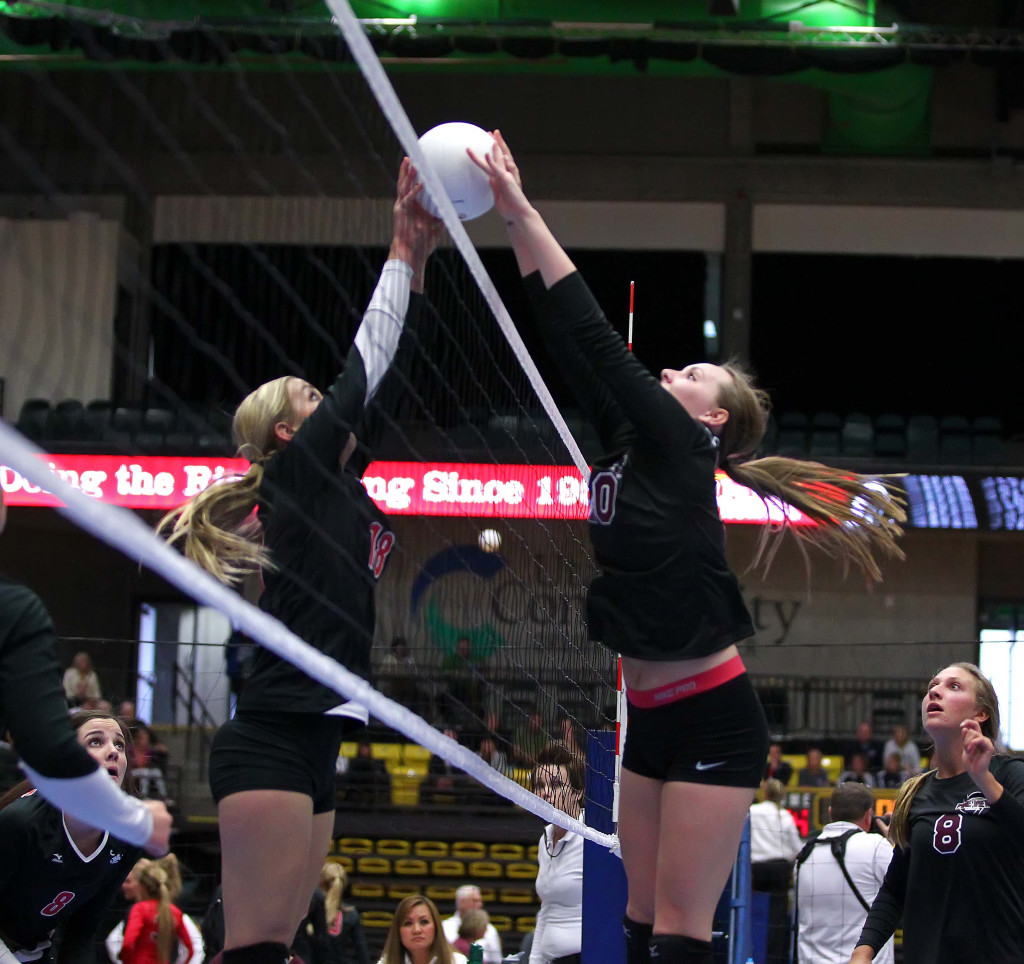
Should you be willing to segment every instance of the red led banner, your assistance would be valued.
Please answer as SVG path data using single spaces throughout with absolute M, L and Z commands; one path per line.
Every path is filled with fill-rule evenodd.
M 372 462 L 362 481 L 379 508 L 392 515 L 450 516 L 500 518 L 586 519 L 588 512 L 588 489 L 574 466 L 497 465 L 461 463 Z M 244 459 L 141 456 L 78 455 L 46 455 L 51 470 L 66 482 L 97 500 L 134 509 L 172 509 L 216 480 L 244 473 L 250 464 Z M 719 471 L 716 479 L 719 511 L 724 522 L 762 524 L 770 520 L 764 501 Z M 52 494 L 34 485 L 11 468 L 0 464 L 0 481 L 8 506 L 55 506 L 61 504 Z M 813 524 L 796 509 L 788 508 L 789 520 L 795 524 Z M 782 512 L 772 506 L 770 521 L 781 522 Z

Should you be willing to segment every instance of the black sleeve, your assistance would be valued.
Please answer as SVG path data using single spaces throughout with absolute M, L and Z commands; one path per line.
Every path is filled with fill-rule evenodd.
M 910 861 L 909 851 L 899 848 L 895 848 L 881 888 L 872 904 L 857 944 L 870 946 L 877 952 L 895 932 L 901 921 L 905 900 Z
M 13 583 L 0 580 L 0 717 L 10 732 L 12 742 L 19 756 L 32 768 L 47 777 L 70 778 L 85 776 L 97 769 L 96 763 L 79 744 L 69 720 L 68 708 L 63 688 L 53 623 L 41 601 L 30 589 Z
M 636 433 L 667 445 L 679 442 L 681 430 L 691 436 L 694 442 L 703 441 L 706 436 L 702 428 L 629 351 L 619 335 L 611 327 L 579 273 L 574 272 L 553 285 L 536 307 L 541 328 L 557 347 L 555 357 L 559 359 L 571 345 L 573 354 L 568 360 L 571 365 L 586 365 L 579 376 L 571 375 L 575 391 L 587 392 L 580 400 L 584 404 L 598 405 L 601 418 L 621 417 L 625 419 Z M 609 399 L 619 408 L 621 415 L 608 407 Z M 596 386 L 602 386 L 607 396 L 596 395 Z M 588 387 L 576 389 L 575 384 L 582 379 Z
M 105 919 L 122 884 L 138 858 L 138 853 L 127 856 L 123 862 L 123 873 L 111 875 L 104 885 L 64 923 L 56 964 L 95 964 L 96 956 L 94 944 L 100 923 Z
M 347 934 L 351 951 L 349 958 L 357 964 L 372 964 L 360 915 L 356 909 L 352 907 L 351 911 L 344 914 L 343 925 Z
M 0 812 L 0 865 L 0 906 L 3 906 L 5 895 L 9 892 L 8 888 L 17 887 L 18 875 L 25 861 L 25 853 L 28 839 L 23 821 L 17 817 L 16 812 L 9 807 Z
M 596 429 L 603 448 L 609 454 L 621 452 L 628 447 L 634 433 L 629 422 L 621 408 L 593 370 L 588 360 L 573 340 L 566 337 L 558 319 L 549 317 L 547 292 L 538 270 L 523 279 L 526 290 L 540 325 L 540 331 L 548 352 L 557 365 L 561 374 L 584 409 L 587 417 Z
M 990 813 L 1007 833 L 1011 840 L 1024 841 L 1024 759 L 1005 759 L 1005 763 L 1000 769 L 996 777 L 1003 786 L 1004 790 L 999 800 L 991 806 Z

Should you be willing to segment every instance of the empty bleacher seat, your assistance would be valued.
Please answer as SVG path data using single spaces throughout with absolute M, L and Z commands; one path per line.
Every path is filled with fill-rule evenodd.
M 776 443 L 776 450 L 779 455 L 798 458 L 806 455 L 807 442 L 810 425 L 806 414 L 798 412 L 787 412 L 779 415 L 777 420 L 778 426 L 778 433 Z
M 904 458 L 907 453 L 907 424 L 904 416 L 892 413 L 887 413 L 877 417 L 874 424 L 874 451 L 877 456 L 888 458 Z
M 851 413 L 843 422 L 841 433 L 841 451 L 844 456 L 867 458 L 874 454 L 874 428 L 870 417 L 862 413 Z
M 148 407 L 141 412 L 141 424 L 139 430 L 134 437 L 135 445 L 143 451 L 153 453 L 162 451 L 165 445 L 167 436 L 175 431 L 177 417 L 175 411 L 165 408 Z
M 938 422 L 934 416 L 926 415 L 913 415 L 907 421 L 907 456 L 910 461 L 916 463 L 934 463 L 938 458 Z
M 497 891 L 492 887 L 478 887 L 481 897 L 482 902 L 485 904 L 493 904 L 497 899 Z
M 534 844 L 529 846 L 526 856 L 528 860 L 534 861 L 538 861 L 539 849 L 539 844 Z
M 515 888 L 502 888 L 499 892 L 499 899 L 501 903 L 515 903 L 530 904 L 534 903 L 534 893 L 530 890 Z
M 341 856 L 332 855 L 327 857 L 328 861 L 337 863 L 350 875 L 355 871 L 355 863 L 352 857 L 343 855 Z
M 370 856 L 363 856 L 356 859 L 356 872 L 365 875 L 390 875 L 392 871 L 392 864 L 390 860 L 384 857 Z
M 38 441 L 50 438 L 52 415 L 51 403 L 47 400 L 39 398 L 29 398 L 22 404 L 16 425 L 17 430 L 28 439 Z
M 435 885 L 428 885 L 424 890 L 424 894 L 432 900 L 436 902 L 446 902 L 455 900 L 456 887 L 447 887 Z
M 432 875 L 442 877 L 464 877 L 466 873 L 466 867 L 464 861 L 452 859 L 436 859 L 430 862 L 430 868 Z
M 409 841 L 403 839 L 387 838 L 377 840 L 374 850 L 376 854 L 382 856 L 401 857 L 408 856 L 412 850 Z
M 405 876 L 426 876 L 429 872 L 429 866 L 427 862 L 420 858 L 406 858 L 396 859 L 394 863 L 394 873 Z
M 974 464 L 996 466 L 1003 464 L 1006 457 L 1005 445 L 1003 436 L 1004 432 L 1002 420 L 994 416 L 981 416 L 974 419 L 971 424 L 972 461 Z
M 808 446 L 808 453 L 813 457 L 823 457 L 834 456 L 840 454 L 842 421 L 839 415 L 831 412 L 818 412 L 811 418 Z
M 419 776 L 408 776 L 402 773 L 391 773 L 391 802 L 397 806 L 418 806 L 420 797 L 420 788 L 423 778 Z
M 373 852 L 373 843 L 369 838 L 355 837 L 344 837 L 338 839 L 335 843 L 335 852 L 341 854 L 348 854 L 352 855 L 361 854 L 369 854 Z
M 534 931 L 536 927 L 536 918 L 533 916 L 522 916 L 516 918 L 515 925 L 515 930 L 519 933 L 524 934 L 529 933 Z
M 959 465 L 967 465 L 971 460 L 971 446 L 970 425 L 966 416 L 945 416 L 939 422 L 939 449 L 940 457 L 943 462 Z
M 511 843 L 492 843 L 489 848 L 489 855 L 492 860 L 522 860 L 524 857 L 524 845 Z
M 356 881 L 352 883 L 350 891 L 352 896 L 369 899 L 380 899 L 385 897 L 386 891 L 384 884 L 368 883 Z
M 481 842 L 473 841 L 456 841 L 451 844 L 450 852 L 452 857 L 466 859 L 481 859 L 487 856 L 487 846 Z
M 414 841 L 413 848 L 413 852 L 420 857 L 432 858 L 449 856 L 450 850 L 449 844 L 445 841 L 427 840 Z
M 511 879 L 535 879 L 538 872 L 538 868 L 537 863 L 522 861 L 520 862 L 511 862 L 505 867 L 507 877 Z
M 361 921 L 364 927 L 375 929 L 386 929 L 390 928 L 395 914 L 391 912 L 371 910 L 361 912 Z
M 54 440 L 63 442 L 78 441 L 84 441 L 85 429 L 85 406 L 79 399 L 64 399 L 54 407 L 52 419 L 51 436 Z
M 469 876 L 473 878 L 482 878 L 487 879 L 502 877 L 502 866 L 498 861 L 484 860 L 477 860 L 469 862 L 468 869 Z
M 511 917 L 507 915 L 495 914 L 490 916 L 490 923 L 499 933 L 510 932 L 513 928 L 513 921 Z
M 106 438 L 112 411 L 111 401 L 103 399 L 97 399 L 89 402 L 85 407 L 84 420 L 85 437 L 91 442 L 101 442 Z
M 388 898 L 400 901 L 420 891 L 417 887 L 406 885 L 396 885 L 392 884 L 387 887 L 387 894 Z
M 404 769 L 423 776 L 427 775 L 431 755 L 430 751 L 415 744 L 404 744 L 402 755 L 402 765 Z

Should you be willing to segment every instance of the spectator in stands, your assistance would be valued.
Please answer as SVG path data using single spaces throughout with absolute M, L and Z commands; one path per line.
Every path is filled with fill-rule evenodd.
M 443 932 L 449 943 L 454 943 L 458 936 L 463 915 L 474 909 L 481 909 L 483 905 L 480 889 L 476 885 L 468 884 L 459 887 L 456 892 L 456 913 L 443 922 Z M 483 959 L 486 964 L 501 964 L 502 953 L 500 937 L 492 924 L 488 923 L 482 943 L 483 949 Z
M 464 773 L 440 756 L 432 755 L 428 765 L 427 787 L 433 794 L 434 802 L 451 802 L 448 798 L 455 792 L 456 787 L 463 788 L 469 785 Z M 455 729 L 448 727 L 442 730 L 443 735 L 456 742 L 460 742 L 459 735 Z
M 344 902 L 343 898 L 348 882 L 347 875 L 342 865 L 329 860 L 322 867 L 319 880 L 319 887 L 324 896 L 327 937 L 326 964 L 372 964 L 359 911 L 353 906 Z
M 471 727 L 482 717 L 479 662 L 473 650 L 473 642 L 469 636 L 460 636 L 456 642 L 455 649 L 444 658 L 442 665 L 446 679 L 446 690 L 442 698 L 446 708 L 447 721 L 455 726 Z
M 883 881 L 894 850 L 883 835 L 869 833 L 875 813 L 874 797 L 866 786 L 848 782 L 840 784 L 833 793 L 829 809 L 829 821 L 819 836 L 805 846 L 797 858 L 797 894 L 798 960 L 815 964 L 847 964 L 858 941 L 867 912 Z M 891 938 L 874 957 L 875 964 L 892 964 L 895 955 Z
M 145 724 L 138 722 L 132 730 L 132 743 L 130 753 L 130 767 L 140 797 L 156 799 L 168 802 L 169 796 L 166 783 L 166 771 L 168 760 L 168 752 L 165 746 L 155 740 L 151 731 Z
M 381 660 L 379 682 L 381 690 L 392 699 L 415 710 L 418 705 L 418 670 L 416 662 L 409 650 L 406 638 L 397 635 L 392 641 L 389 652 Z
M 63 678 L 63 685 L 66 698 L 70 706 L 79 707 L 89 700 L 98 700 L 102 698 L 101 690 L 97 674 L 93 668 L 90 655 L 84 651 L 76 654 L 71 665 L 65 672 Z
M 535 886 L 541 906 L 537 918 L 529 964 L 579 964 L 582 945 L 583 837 L 548 823 L 541 837 L 538 849 L 538 874 Z M 532 776 L 532 788 L 539 797 L 574 818 L 581 818 L 584 789 L 584 770 L 582 758 L 559 740 L 542 750 Z
M 453 946 L 458 952 L 468 957 L 472 945 L 481 941 L 485 936 L 487 927 L 490 922 L 488 913 L 481 908 L 467 911 L 463 917 L 459 930 L 459 935 Z
M 874 772 L 882 768 L 884 760 L 882 741 L 873 739 L 873 730 L 870 722 L 864 721 L 857 725 L 855 737 L 844 748 L 844 755 L 847 760 L 851 759 L 854 753 L 859 752 L 865 754 L 867 770 Z
M 797 779 L 797 785 L 807 787 L 826 787 L 831 786 L 831 781 L 822 765 L 822 754 L 820 749 L 815 746 L 807 750 L 807 766 L 799 771 Z
M 346 799 L 351 802 L 369 805 L 378 804 L 387 800 L 390 782 L 384 762 L 373 757 L 371 744 L 366 739 L 358 742 L 356 756 L 350 760 L 345 777 Z
M 892 753 L 898 753 L 901 760 L 901 765 L 908 777 L 913 776 L 921 772 L 921 753 L 917 745 L 911 740 L 906 725 L 896 725 L 893 729 L 893 736 L 885 743 L 884 754 L 886 758 Z
M 124 931 L 123 942 L 119 956 L 122 964 L 176 964 L 179 944 L 184 947 L 188 955 L 187 960 L 192 958 L 194 950 L 190 933 L 184 924 L 182 912 L 171 902 L 167 870 L 156 861 L 148 861 L 137 867 L 136 876 L 139 898 L 130 911 Z
M 767 964 L 784 964 L 788 960 L 789 930 L 787 901 L 795 858 L 802 848 L 801 840 L 792 814 L 782 806 L 786 794 L 779 780 L 771 779 L 762 783 L 764 800 L 750 806 L 751 863 L 752 889 L 769 895 L 769 926 Z
M 568 717 L 561 717 L 558 726 L 556 739 L 562 743 L 575 755 L 581 758 L 585 756 L 584 742 L 580 736 L 580 729 L 574 720 Z
M 531 769 L 536 765 L 538 757 L 541 751 L 550 741 L 543 715 L 538 710 L 528 716 L 516 729 L 514 735 L 514 755 L 517 764 Z
M 908 777 L 902 767 L 901 757 L 900 753 L 890 753 L 885 759 L 885 767 L 876 775 L 876 787 L 886 789 L 898 789 Z
M 494 739 L 490 737 L 485 737 L 481 741 L 479 746 L 478 755 L 487 762 L 489 766 L 506 776 L 511 772 L 511 767 L 505 754 L 498 747 Z
M 862 784 L 873 790 L 877 785 L 875 775 L 868 770 L 867 759 L 865 753 L 857 752 L 851 756 L 849 769 L 842 772 L 838 779 L 838 784 L 853 782 Z
M 402 900 L 399 904 L 385 943 L 383 954 L 378 964 L 466 964 L 466 958 L 452 947 L 446 931 L 442 927 L 436 907 L 430 899 L 420 894 L 414 894 Z M 453 934 L 457 936 L 457 926 Z
M 115 714 L 122 719 L 131 727 L 137 719 L 137 710 L 136 703 L 132 700 L 124 700 L 119 703 Z
M 793 772 L 792 764 L 782 759 L 782 747 L 780 743 L 774 742 L 769 745 L 767 761 L 763 780 L 776 779 L 784 786 L 788 785 Z
M 293 961 L 305 964 L 326 964 L 327 950 L 327 934 L 325 898 L 318 886 L 311 895 L 305 915 L 300 922 L 291 943 L 289 964 Z

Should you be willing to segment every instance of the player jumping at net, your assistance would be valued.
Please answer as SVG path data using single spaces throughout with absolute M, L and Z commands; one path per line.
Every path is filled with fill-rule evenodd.
M 188 556 L 227 584 L 244 572 L 261 569 L 264 586 L 259 605 L 302 638 L 355 673 L 368 678 L 375 619 L 374 591 L 395 541 L 387 520 L 365 491 L 355 466 L 356 436 L 369 417 L 365 410 L 393 361 L 405 323 L 419 312 L 426 261 L 441 238 L 442 224 L 419 206 L 415 171 L 406 158 L 400 170 L 390 252 L 344 368 L 325 396 L 300 378 L 284 377 L 263 385 L 244 400 L 234 415 L 233 432 L 240 454 L 253 464 L 243 478 L 211 487 L 162 521 Z M 233 719 L 220 728 L 211 749 L 210 784 L 218 805 L 225 921 L 224 964 L 282 964 L 289 957 L 288 946 L 307 908 L 329 845 L 334 819 L 334 769 L 344 733 L 367 722 L 366 707 L 339 703 L 338 695 L 267 650 L 260 648 Z M 253 527 L 252 510 L 258 507 L 258 527 Z
M 899 557 L 896 541 L 904 514 L 883 485 L 867 486 L 868 479 L 812 463 L 780 458 L 753 460 L 767 423 L 767 397 L 737 365 L 697 364 L 652 377 L 611 328 L 576 269 L 524 194 L 512 154 L 497 131 L 495 146 L 488 156 L 472 158 L 487 173 L 548 348 L 599 433 L 604 451 L 590 478 L 590 534 L 600 572 L 590 586 L 587 605 L 588 635 L 620 653 L 628 697 L 627 736 L 623 759 L 618 830 L 629 889 L 625 921 L 627 962 L 711 964 L 712 917 L 734 862 L 747 813 L 763 771 L 768 743 L 766 719 L 735 645 L 755 633 L 738 585 L 725 560 L 724 529 L 716 507 L 716 467 L 772 502 L 793 504 L 819 523 L 796 533 L 880 578 L 873 551 Z

